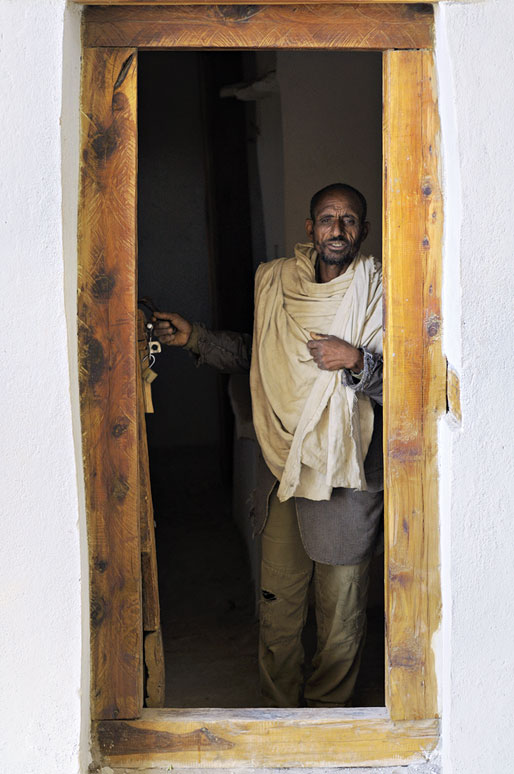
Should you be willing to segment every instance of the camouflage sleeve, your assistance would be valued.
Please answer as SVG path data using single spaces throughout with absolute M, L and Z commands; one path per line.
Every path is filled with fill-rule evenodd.
M 246 373 L 250 370 L 251 350 L 251 335 L 229 331 L 214 331 L 207 329 L 202 323 L 194 323 L 190 337 L 184 349 L 191 351 L 195 357 L 197 365 L 208 364 L 223 373 Z

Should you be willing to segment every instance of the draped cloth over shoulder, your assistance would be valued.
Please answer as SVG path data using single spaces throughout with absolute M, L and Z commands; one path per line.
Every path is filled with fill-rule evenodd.
M 382 293 L 380 265 L 371 257 L 357 256 L 344 274 L 326 283 L 317 283 L 315 275 L 316 252 L 311 244 L 295 246 L 295 258 L 277 260 L 261 265 L 256 274 L 255 299 L 255 319 L 250 380 L 255 430 L 266 464 L 280 482 L 278 497 L 283 501 L 295 496 L 316 500 L 329 500 L 334 486 L 366 490 L 366 483 L 363 465 L 373 431 L 373 410 L 369 398 L 342 384 L 340 371 L 321 371 L 314 362 L 306 345 L 311 331 L 334 335 L 358 347 L 365 346 L 373 352 L 382 352 Z

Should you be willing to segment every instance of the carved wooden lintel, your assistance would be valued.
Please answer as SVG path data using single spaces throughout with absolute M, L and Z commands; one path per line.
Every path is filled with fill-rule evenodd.
M 250 49 L 351 49 L 370 50 L 431 48 L 433 44 L 433 12 L 430 6 L 391 4 L 329 4 L 319 5 L 314 3 L 307 5 L 180 5 L 133 7 L 92 7 L 85 10 L 84 42 L 86 46 L 130 46 L 149 49 L 163 48 Z

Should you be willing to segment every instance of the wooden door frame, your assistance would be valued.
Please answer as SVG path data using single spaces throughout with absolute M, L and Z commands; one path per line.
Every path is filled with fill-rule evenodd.
M 105 766 L 267 767 L 392 765 L 424 760 L 438 742 L 437 684 L 432 639 L 440 624 L 440 596 L 437 463 L 437 422 L 446 405 L 446 364 L 441 351 L 441 273 L 442 201 L 438 169 L 439 126 L 432 48 L 432 9 L 399 3 L 224 6 L 117 7 L 86 8 L 83 33 L 81 160 L 79 219 L 79 331 L 81 408 L 90 564 L 91 624 L 91 701 L 95 748 Z M 137 435 L 136 346 L 135 335 L 136 301 L 137 49 L 355 49 L 384 51 L 384 217 L 385 359 L 384 423 L 386 551 L 385 558 L 386 660 L 386 707 L 324 710 L 224 710 L 144 709 L 142 689 L 142 622 Z

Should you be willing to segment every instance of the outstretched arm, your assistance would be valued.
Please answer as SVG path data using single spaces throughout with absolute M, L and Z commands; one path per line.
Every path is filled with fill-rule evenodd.
M 171 346 L 181 346 L 190 351 L 197 357 L 197 365 L 206 364 L 211 366 L 224 373 L 244 373 L 249 371 L 251 356 L 251 335 L 229 331 L 213 331 L 208 329 L 200 323 L 191 323 L 175 313 L 167 313 L 161 312 L 155 314 L 156 323 L 155 328 L 155 334 L 161 343 Z M 171 324 L 177 331 L 172 331 Z

